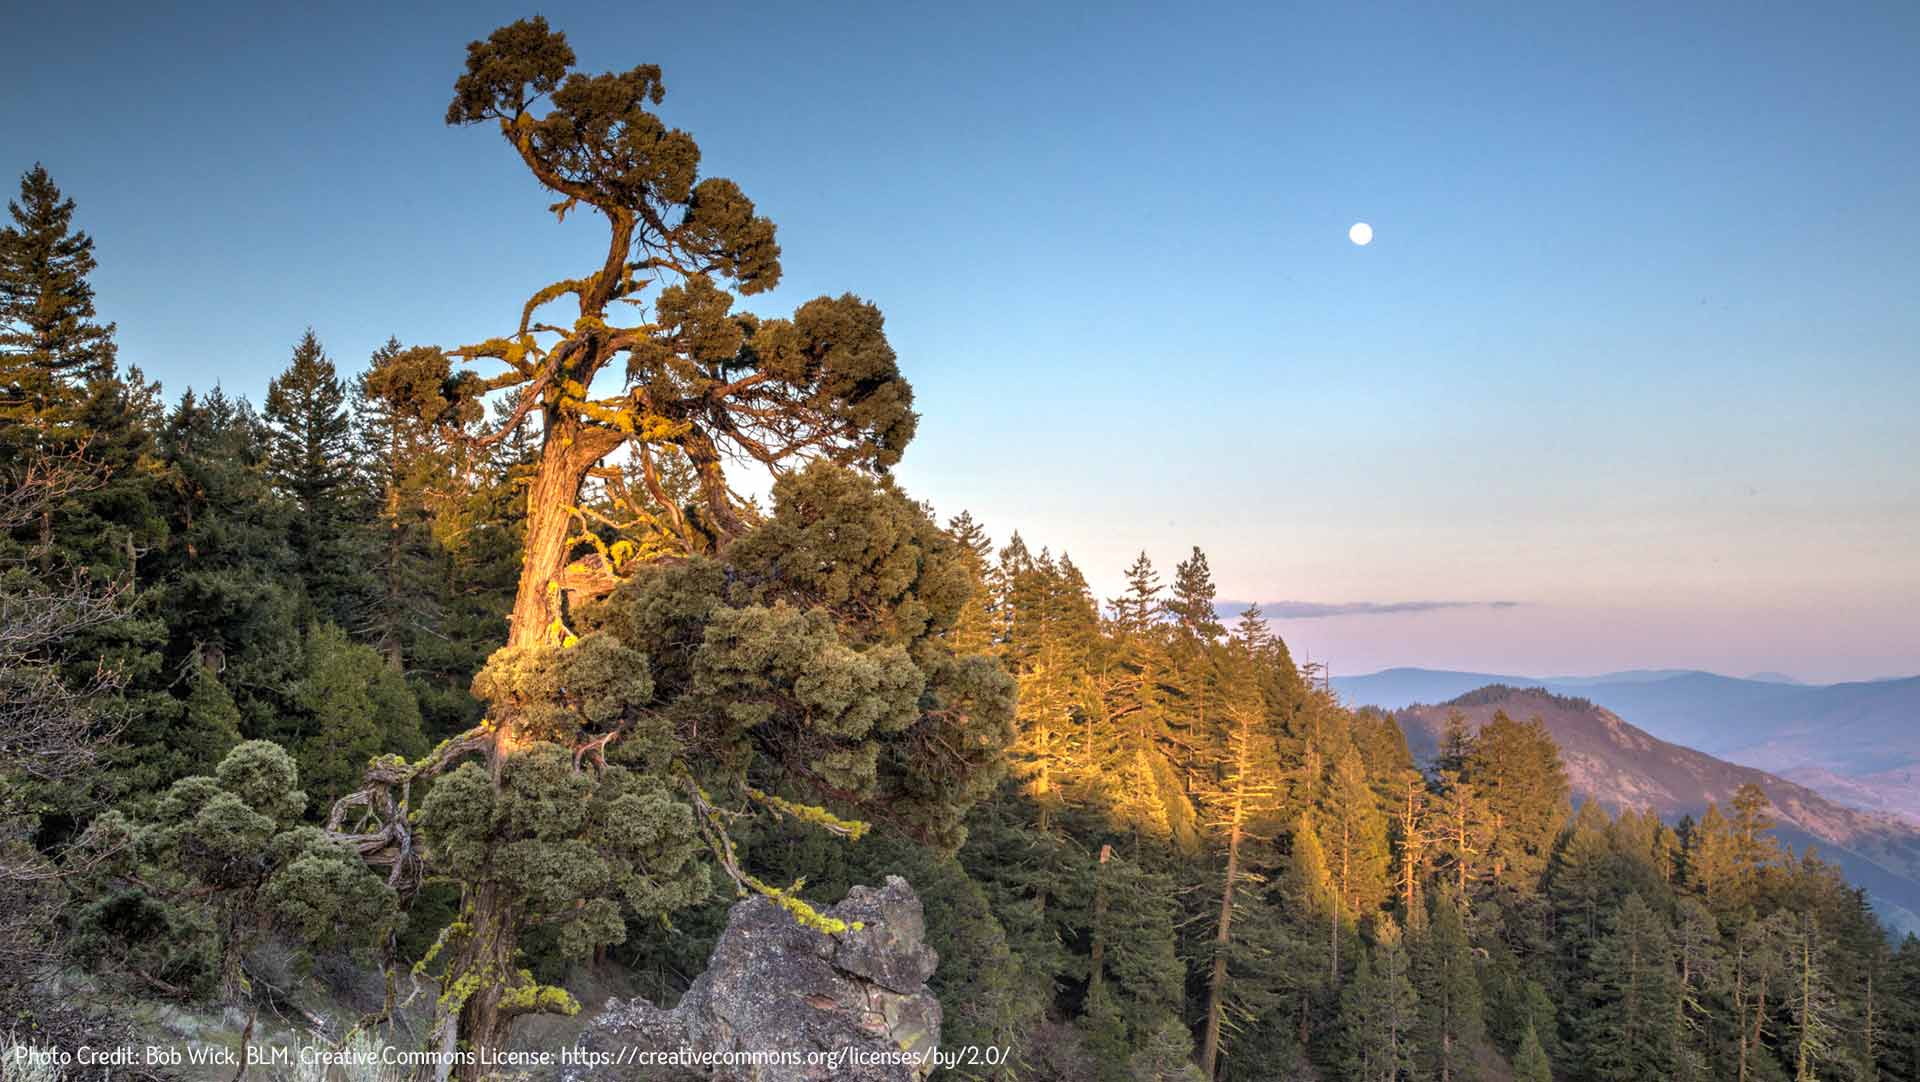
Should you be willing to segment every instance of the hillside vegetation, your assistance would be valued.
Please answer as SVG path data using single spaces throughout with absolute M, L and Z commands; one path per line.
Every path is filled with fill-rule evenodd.
M 0 1024 L 34 1044 L 73 1047 L 164 1005 L 309 1023 L 296 1006 L 313 987 L 381 988 L 330 1040 L 489 1053 L 544 1038 L 608 985 L 671 1003 L 699 972 L 730 904 L 750 896 L 827 936 L 848 930 L 825 907 L 854 885 L 905 875 L 924 900 L 948 1047 L 996 1047 L 957 1076 L 1112 1082 L 1281 1079 L 1920 1079 L 1920 938 L 1893 944 L 1860 885 L 1780 832 L 1853 829 L 1797 791 L 1670 748 L 1587 704 L 1555 703 L 1445 722 L 1436 733 L 1345 706 L 1252 608 L 1223 627 L 1207 557 L 1196 547 L 1163 577 L 1143 553 L 1104 602 L 1069 557 L 918 502 L 892 477 L 919 420 L 878 308 L 851 294 L 818 298 L 777 319 L 735 310 L 781 275 L 774 229 L 733 181 L 702 174 L 698 145 L 655 113 L 666 95 L 658 67 L 582 74 L 564 36 L 532 18 L 469 45 L 446 120 L 490 130 L 553 198 L 555 213 L 594 212 L 607 232 L 578 277 L 540 286 L 488 337 L 454 350 L 393 341 L 344 375 L 314 332 L 300 333 L 260 407 L 211 387 L 170 394 L 119 359 L 92 298 L 93 245 L 46 170 L 26 173 L 0 250 L 0 998 Z M 1698 796 L 1705 808 L 1677 827 L 1640 808 Z M 740 496 L 748 468 L 771 476 L 763 500 Z M 1588 785 L 1633 799 L 1572 801 Z

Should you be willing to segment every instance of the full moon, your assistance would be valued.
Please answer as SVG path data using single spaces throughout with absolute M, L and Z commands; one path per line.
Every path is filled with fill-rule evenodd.
M 1367 246 L 1373 239 L 1373 228 L 1367 222 L 1356 222 L 1349 230 L 1349 237 L 1353 244 L 1360 246 Z

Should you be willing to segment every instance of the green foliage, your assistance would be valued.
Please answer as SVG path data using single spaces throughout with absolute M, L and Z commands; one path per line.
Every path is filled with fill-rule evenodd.
M 64 197 L 43 166 L 36 165 L 21 177 L 19 198 L 8 203 L 12 224 L 0 230 L 0 460 L 17 467 L 36 454 L 63 454 L 90 435 L 82 416 L 90 383 L 110 379 L 114 372 L 113 326 L 95 324 L 94 292 L 88 278 L 96 267 L 91 237 L 72 228 L 75 202 Z
M 1415 1031 L 1421 1065 L 1431 1075 L 1454 1079 L 1471 1079 L 1477 1076 L 1477 1048 L 1484 1034 L 1483 1002 L 1473 954 L 1455 897 L 1444 890 L 1433 893 L 1426 930 L 1411 945 L 1413 981 L 1420 992 L 1421 1011 Z
M 149 983 L 204 995 L 218 982 L 226 998 L 246 997 L 250 985 L 241 967 L 247 951 L 268 932 L 284 936 L 308 949 L 369 946 L 381 942 L 399 922 L 395 892 L 368 870 L 355 849 L 298 820 L 306 802 L 295 760 L 274 743 L 249 740 L 225 755 L 213 776 L 197 775 L 176 781 L 137 819 L 112 811 L 95 820 L 75 860 L 78 871 L 91 881 L 91 900 L 75 915 L 79 954 L 97 964 L 115 966 Z
M 1514 1082 L 1552 1082 L 1551 1066 L 1534 1027 L 1530 1023 L 1522 1034 L 1518 1050 L 1513 1059 Z
M 1585 999 L 1589 1007 L 1581 1017 L 1583 1059 L 1590 1077 L 1611 1082 L 1669 1076 L 1673 1065 L 1672 1020 L 1676 1006 L 1671 956 L 1672 946 L 1666 928 L 1637 893 L 1629 895 L 1609 920 L 1610 929 L 1595 947 Z
M 427 752 L 418 705 L 406 682 L 369 647 L 350 641 L 344 632 L 330 623 L 311 626 L 304 637 L 304 672 L 286 691 L 287 707 L 274 731 L 293 747 L 303 776 L 319 807 L 329 806 L 332 800 L 358 787 L 367 763 L 377 755 L 394 752 L 411 759 Z
M 706 872 L 695 859 L 701 847 L 692 811 L 659 777 L 617 765 L 598 772 L 576 772 L 570 754 L 560 746 L 541 742 L 507 760 L 498 788 L 481 765 L 467 763 L 435 784 L 420 807 L 419 826 L 432 845 L 436 870 L 472 889 L 501 892 L 528 921 L 552 925 L 563 956 L 577 959 L 626 938 L 628 918 L 649 920 L 704 899 L 710 889 Z
M 298 573 L 315 618 L 343 624 L 353 622 L 363 607 L 367 586 L 359 576 L 363 561 L 353 532 L 347 528 L 349 504 L 356 497 L 353 428 L 347 409 L 346 389 L 311 327 L 295 346 L 289 366 L 270 382 L 262 416 L 270 432 L 269 474 L 276 489 L 292 503 L 288 537 Z

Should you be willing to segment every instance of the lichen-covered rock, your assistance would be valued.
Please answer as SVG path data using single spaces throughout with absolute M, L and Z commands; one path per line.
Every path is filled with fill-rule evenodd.
M 581 1046 L 611 1057 L 613 1065 L 591 1072 L 596 1077 L 727 1080 L 731 1082 L 803 1082 L 831 1078 L 841 1082 L 906 1082 L 927 1076 L 939 1035 L 942 1008 L 925 986 L 937 963 L 936 953 L 925 944 L 922 905 L 905 879 L 891 875 L 881 888 L 857 886 L 824 916 L 847 923 L 848 931 L 832 935 L 804 926 L 772 899 L 757 897 L 735 904 L 706 969 L 672 1011 L 642 1001 L 611 1000 L 582 1035 Z M 641 1053 L 672 1053 L 678 1050 L 722 1060 L 695 1066 L 649 1067 Z

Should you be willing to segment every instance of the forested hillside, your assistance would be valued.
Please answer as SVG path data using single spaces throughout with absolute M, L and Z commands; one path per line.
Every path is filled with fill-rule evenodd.
M 1868 890 L 1883 921 L 1902 931 L 1920 926 L 1920 829 L 1897 817 L 1874 814 L 1838 804 L 1801 784 L 1658 739 L 1594 702 L 1533 689 L 1493 685 L 1435 706 L 1417 706 L 1395 713 L 1418 760 L 1426 762 L 1435 754 L 1448 726 L 1458 721 L 1475 730 L 1502 715 L 1539 719 L 1560 748 L 1575 799 L 1597 801 L 1610 810 L 1653 811 L 1671 824 L 1700 818 L 1713 806 L 1729 807 L 1742 787 L 1754 787 L 1765 795 L 1773 811 L 1775 836 L 1799 849 L 1814 846 L 1853 883 Z
M 924 899 L 949 1047 L 999 1045 L 1011 1059 L 956 1075 L 1078 1082 L 1299 1078 L 1389 1080 L 1920 1079 L 1920 939 L 1892 943 L 1856 886 L 1770 835 L 1767 795 L 1747 786 L 1683 831 L 1650 814 L 1572 808 L 1567 767 L 1543 723 L 1504 715 L 1444 730 L 1424 771 L 1391 715 L 1347 709 L 1252 608 L 1224 627 L 1207 558 L 1197 547 L 1163 574 L 1142 553 L 1117 598 L 1098 598 L 1069 556 L 916 501 L 890 476 L 914 435 L 913 395 L 874 306 L 846 293 L 771 319 L 732 308 L 780 278 L 775 230 L 732 181 L 702 175 L 693 138 L 660 121 L 660 70 L 580 75 L 564 38 L 535 18 L 471 44 L 447 120 L 492 129 L 568 213 L 599 213 L 609 240 L 580 277 L 537 288 L 495 336 L 455 349 L 394 340 L 367 359 L 334 359 L 314 332 L 290 327 L 284 363 L 259 406 L 215 388 L 162 388 L 122 361 L 91 297 L 92 241 L 46 171 L 27 172 L 0 245 L 0 754 L 0 1010 L 45 1044 L 85 1040 L 133 1001 L 275 1006 L 299 983 L 347 985 L 383 973 L 386 995 L 359 1028 L 438 1047 L 508 1045 L 531 1016 L 576 1014 L 586 975 L 613 970 L 648 995 L 672 1000 L 699 970 L 728 903 L 757 893 L 829 933 L 819 909 L 851 885 L 904 874 Z M 91 1009 L 47 1003 L 42 979 L 80 970 L 116 993 Z M 425 988 L 423 1030 L 400 1027 L 406 987 Z M 768 498 L 742 499 L 730 477 L 765 466 Z

